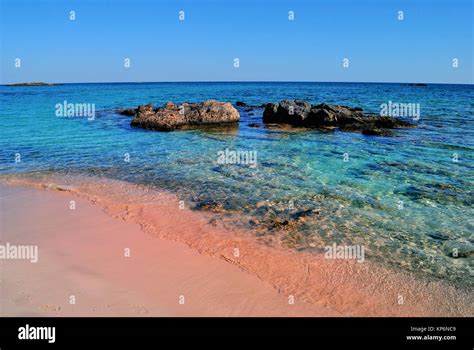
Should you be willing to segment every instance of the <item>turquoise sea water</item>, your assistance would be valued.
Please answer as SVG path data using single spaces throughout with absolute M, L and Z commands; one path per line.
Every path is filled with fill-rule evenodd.
M 331 243 L 365 245 L 367 257 L 386 264 L 474 286 L 474 85 L 445 85 L 411 86 L 399 84 L 317 83 L 131 83 L 127 84 L 73 84 L 39 87 L 0 87 L 2 133 L 1 137 L 0 174 L 50 171 L 101 176 L 154 186 L 174 192 L 193 206 L 222 207 L 225 211 L 219 214 L 229 220 L 241 213 L 248 219 L 236 219 L 235 224 L 254 229 L 259 236 L 270 240 L 277 238 L 290 248 L 310 251 Z M 362 107 L 365 111 L 379 113 L 381 103 L 420 103 L 421 115 L 417 128 L 398 130 L 390 137 L 373 137 L 354 133 L 265 127 L 261 122 L 262 110 L 239 108 L 241 122 L 235 127 L 162 133 L 130 128 L 130 118 L 116 114 L 114 109 L 152 102 L 160 105 L 170 100 L 179 103 L 214 99 L 231 102 L 242 101 L 251 104 L 261 104 L 286 98 Z M 80 117 L 56 117 L 55 105 L 66 101 L 72 103 L 95 103 L 95 120 Z M 244 164 L 217 164 L 218 152 L 226 149 L 257 152 L 257 166 L 252 168 Z M 299 211 L 315 209 L 319 214 L 283 228 L 272 223 L 293 219 Z M 15 162 L 15 154 L 21 155 L 21 162 Z M 248 127 L 250 123 L 260 124 L 259 128 Z M 452 257 L 455 247 L 459 253 L 457 257 Z M 256 204 L 263 201 L 270 205 Z

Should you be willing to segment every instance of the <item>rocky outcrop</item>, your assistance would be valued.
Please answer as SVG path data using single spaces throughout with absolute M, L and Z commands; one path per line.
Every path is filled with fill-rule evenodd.
M 386 129 L 414 127 L 414 125 L 398 119 L 390 117 L 374 115 L 365 115 L 360 108 L 354 108 L 343 106 L 325 104 L 313 105 L 305 101 L 293 100 L 285 100 L 278 103 L 271 103 L 267 104 L 263 113 L 263 123 L 286 124 L 297 126 L 316 128 L 339 128 L 346 131 L 365 131 L 364 133 L 368 135 L 387 135 Z
M 116 111 L 118 112 L 117 113 L 121 115 L 128 116 L 135 116 L 136 112 L 136 110 L 134 109 L 120 109 Z
M 181 105 L 176 105 L 172 102 L 168 102 L 162 107 L 154 109 L 153 105 L 149 104 L 144 106 L 139 106 L 136 111 L 135 118 L 131 121 L 131 126 L 152 130 L 169 131 L 184 128 L 194 127 L 206 125 L 213 125 L 233 123 L 238 122 L 240 118 L 238 111 L 229 103 L 210 100 L 199 103 L 184 103 Z

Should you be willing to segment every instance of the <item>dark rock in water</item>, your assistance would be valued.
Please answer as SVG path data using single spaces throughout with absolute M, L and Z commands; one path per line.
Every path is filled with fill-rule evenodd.
M 267 104 L 258 105 L 254 105 L 248 104 L 244 102 L 240 101 L 238 101 L 234 104 L 238 107 L 242 107 L 255 108 L 264 108 Z
M 251 123 L 247 125 L 250 127 L 255 128 L 260 128 L 260 125 L 253 123 Z
M 238 122 L 240 118 L 238 111 L 229 103 L 210 100 L 199 103 L 184 103 L 178 106 L 172 102 L 168 102 L 162 107 L 153 110 L 153 105 L 139 106 L 137 109 L 135 118 L 131 121 L 131 126 L 138 127 L 151 130 L 168 131 L 184 128 L 195 127 L 203 125 L 215 125 L 233 123 Z
M 267 104 L 263 113 L 263 120 L 265 123 L 278 124 L 288 124 L 294 126 L 298 126 L 314 128 L 339 128 L 346 131 L 356 131 L 401 128 L 414 127 L 414 125 L 395 118 L 375 115 L 365 115 L 360 108 L 353 108 L 345 106 L 331 105 L 326 104 L 312 105 L 306 101 L 294 100 L 284 100 L 278 103 L 271 103 Z M 374 136 L 377 133 L 373 132 Z
M 206 200 L 196 203 L 196 209 L 203 210 L 208 210 L 212 212 L 216 212 L 217 213 L 226 211 L 222 203 L 216 201 L 210 200 Z
M 381 165 L 384 165 L 390 167 L 395 167 L 402 168 L 404 165 L 402 163 L 389 161 L 388 161 L 381 162 Z
M 317 209 L 307 209 L 305 210 L 301 210 L 291 214 L 291 218 L 294 219 L 299 219 L 307 217 L 315 216 L 319 215 L 320 211 Z
M 297 125 L 307 124 L 306 120 L 310 111 L 311 106 L 308 102 L 302 101 L 291 101 L 285 100 L 278 103 L 271 103 L 267 104 L 263 113 L 263 120 L 265 123 L 269 123 Z
M 136 112 L 136 110 L 134 109 L 121 109 L 117 111 L 118 114 L 126 116 L 135 116 Z
M 457 187 L 449 185 L 439 184 L 418 184 L 417 186 L 411 185 L 404 188 L 394 190 L 394 194 L 402 194 L 414 201 L 429 200 L 442 204 L 455 203 L 468 206 L 474 205 L 474 200 L 470 192 L 465 192 L 462 187 Z
M 436 240 L 445 241 L 449 239 L 449 236 L 446 235 L 441 233 L 436 233 L 430 233 L 427 235 Z
M 392 135 L 392 132 L 388 130 L 384 129 L 364 129 L 363 131 L 362 129 L 362 134 L 372 136 L 388 136 Z
M 452 242 L 447 242 L 444 246 L 444 248 L 447 253 L 447 255 L 451 257 L 456 259 L 459 258 L 474 258 L 474 246 L 457 242 L 454 242 L 450 241 Z
M 458 255 L 459 258 L 474 258 L 474 250 L 469 251 L 459 252 Z M 454 255 L 453 256 L 454 258 Z
M 428 86 L 427 84 L 423 83 L 410 83 L 406 85 L 410 86 Z
M 269 223 L 270 228 L 275 229 L 289 228 L 290 224 L 290 220 L 289 222 L 287 219 L 279 217 L 274 217 Z
M 250 224 L 248 225 L 255 226 L 256 226 L 260 224 L 260 221 L 256 219 L 254 220 L 255 219 L 250 219 L 248 223 Z
M 390 129 L 399 128 L 413 128 L 417 126 L 415 125 L 393 117 L 373 115 L 369 115 L 364 118 L 364 122 L 374 126 L 376 128 L 382 128 L 380 129 L 386 128 Z

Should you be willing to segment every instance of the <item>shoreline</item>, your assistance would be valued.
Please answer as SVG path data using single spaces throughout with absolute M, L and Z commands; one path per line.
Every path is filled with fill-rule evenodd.
M 369 261 L 359 264 L 353 261 L 327 260 L 320 254 L 297 252 L 264 245 L 253 238 L 249 232 L 229 229 L 210 224 L 205 214 L 179 209 L 178 200 L 171 194 L 158 192 L 145 187 L 114 180 L 82 177 L 63 177 L 52 174 L 38 178 L 30 176 L 9 176 L 1 178 L 0 183 L 12 187 L 50 189 L 37 192 L 37 197 L 60 196 L 83 201 L 93 208 L 105 211 L 118 226 L 134 225 L 140 227 L 143 237 L 155 241 L 186 245 L 198 256 L 229 267 L 243 275 L 256 279 L 274 291 L 288 308 L 288 296 L 294 297 L 295 304 L 290 306 L 295 311 L 298 304 L 306 306 L 294 315 L 309 316 L 470 316 L 474 314 L 472 293 L 439 280 L 424 280 L 410 273 L 392 270 Z M 237 307 L 229 314 L 244 315 L 264 315 L 260 312 L 245 313 Z M 283 311 L 275 309 L 272 304 L 273 315 L 284 315 Z M 110 244 L 110 238 L 101 245 Z M 168 263 L 175 258 L 167 257 Z M 178 270 L 182 264 L 175 263 Z M 234 256 L 237 248 L 240 255 Z M 153 255 L 150 251 L 151 263 Z M 400 295 L 403 301 L 400 305 Z
M 36 245 L 39 251 L 37 263 L 26 260 L 0 260 L 0 274 L 2 278 L 0 312 L 1 317 L 82 316 L 128 316 L 139 317 L 162 316 L 170 317 L 179 316 L 338 316 L 337 312 L 329 308 L 300 302 L 289 305 L 285 296 L 280 294 L 270 285 L 222 260 L 202 255 L 183 244 L 146 235 L 137 224 L 123 222 L 107 215 L 102 210 L 85 199 L 74 198 L 76 210 L 69 210 L 71 197 L 67 193 L 46 191 L 25 187 L 7 187 L 0 185 L 4 215 L 1 244 Z M 125 256 L 125 249 L 129 249 L 129 256 Z

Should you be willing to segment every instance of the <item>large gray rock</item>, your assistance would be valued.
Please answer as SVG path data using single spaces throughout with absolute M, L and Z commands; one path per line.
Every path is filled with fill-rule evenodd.
M 284 100 L 278 103 L 271 103 L 267 104 L 263 113 L 263 123 L 290 124 L 288 125 L 318 128 L 333 128 L 338 127 L 343 130 L 352 131 L 359 131 L 366 130 L 366 134 L 381 134 L 380 129 L 387 129 L 409 127 L 414 127 L 414 125 L 395 118 L 373 115 L 364 115 L 361 108 L 354 108 L 343 106 L 323 104 L 313 105 L 305 101 L 293 100 Z M 374 130 L 373 133 L 367 130 Z
M 144 106 L 139 106 L 136 111 L 135 118 L 131 121 L 131 126 L 152 130 L 169 131 L 182 128 L 197 127 L 197 126 L 225 124 L 238 122 L 240 118 L 238 111 L 229 103 L 212 100 L 208 100 L 200 103 L 184 103 L 178 106 L 171 102 L 166 103 L 164 106 L 154 109 L 151 104 Z

